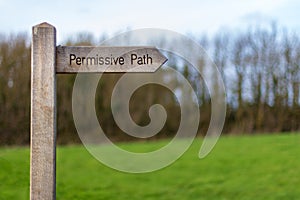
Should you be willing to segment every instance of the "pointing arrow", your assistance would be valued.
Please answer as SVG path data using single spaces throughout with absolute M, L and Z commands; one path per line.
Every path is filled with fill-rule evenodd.
M 166 57 L 160 53 L 158 49 L 154 47 L 145 46 L 109 47 L 99 46 L 101 47 L 83 47 L 61 46 L 56 47 L 56 73 L 77 73 L 81 72 L 88 73 L 101 72 L 99 73 L 108 72 L 154 72 L 167 61 Z

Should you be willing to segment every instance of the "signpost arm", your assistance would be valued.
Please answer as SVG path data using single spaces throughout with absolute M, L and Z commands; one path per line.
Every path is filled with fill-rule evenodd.
M 32 48 L 31 79 L 31 149 L 30 147 L 31 155 L 30 160 L 31 164 L 30 171 L 30 200 L 54 200 L 56 197 L 56 75 L 55 71 L 56 53 L 56 28 L 46 22 L 33 27 L 32 32 Z

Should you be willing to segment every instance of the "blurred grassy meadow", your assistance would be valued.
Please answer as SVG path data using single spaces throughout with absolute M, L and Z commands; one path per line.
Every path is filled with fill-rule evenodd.
M 82 145 L 70 146 L 58 146 L 57 151 L 57 199 L 187 199 L 300 199 L 300 133 L 291 133 L 289 134 L 257 135 L 227 136 L 221 137 L 214 149 L 206 158 L 199 160 L 198 154 L 202 139 L 198 138 L 183 156 L 171 165 L 161 170 L 144 174 L 128 174 L 111 169 L 105 166 L 92 157 Z M 29 147 L 0 147 L 0 199 L 29 199 Z M 169 141 L 159 141 L 119 144 L 122 148 L 137 152 L 142 152 L 159 148 Z

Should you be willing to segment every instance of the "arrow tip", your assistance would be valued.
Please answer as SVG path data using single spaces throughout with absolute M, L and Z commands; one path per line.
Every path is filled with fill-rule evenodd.
M 163 65 L 168 61 L 168 58 L 163 54 L 156 48 L 155 49 L 157 50 L 158 56 L 157 55 L 158 61 L 157 60 L 158 64 L 158 65 L 154 71 L 155 72 Z

